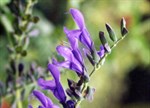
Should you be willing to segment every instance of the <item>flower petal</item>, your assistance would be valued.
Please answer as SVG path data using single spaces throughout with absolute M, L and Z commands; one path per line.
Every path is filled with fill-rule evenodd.
M 79 10 L 72 8 L 70 10 L 70 14 L 71 14 L 74 20 L 81 30 L 82 29 L 85 27 L 84 18 L 82 14 Z
M 60 108 L 56 105 L 54 104 L 50 104 L 53 102 L 49 99 L 51 98 L 46 97 L 48 102 L 48 106 L 50 106 L 53 108 Z M 50 107 L 48 107 L 48 108 L 49 108 Z
M 59 54 L 65 58 L 65 60 L 67 60 L 72 61 L 73 59 L 73 55 L 70 48 L 67 47 L 62 45 L 59 45 L 59 47 L 58 45 L 56 49 Z
M 81 34 L 82 33 L 81 30 L 69 30 L 65 27 L 64 26 L 64 31 L 67 36 L 68 39 L 72 48 L 73 49 L 77 49 L 78 47 L 78 40 L 77 40 Z
M 88 33 L 87 29 L 83 29 L 85 30 L 82 30 L 82 34 L 80 35 L 79 39 L 83 45 L 84 45 L 91 51 L 92 51 L 93 45 L 93 41 L 91 40 L 89 32 Z
M 53 60 L 53 64 L 57 66 L 62 67 L 73 70 L 74 71 L 78 73 L 79 74 L 83 74 L 82 71 L 83 73 L 82 66 L 77 60 L 71 61 L 73 62 L 69 61 L 58 62 L 55 60 Z
M 47 107 L 40 106 L 37 108 L 45 108 Z
M 28 105 L 28 108 L 34 108 L 30 105 Z
M 54 78 L 56 84 L 56 86 L 58 82 L 59 84 L 60 78 L 60 73 L 58 69 L 55 65 L 51 64 L 48 64 L 48 68 Z
M 56 86 L 55 80 L 47 81 L 46 82 L 43 78 L 39 78 L 38 80 L 38 84 L 42 89 L 49 90 L 53 90 L 57 87 Z
M 76 102 L 73 100 L 68 100 L 67 102 L 67 106 L 70 108 L 75 108 Z
M 80 51 L 78 50 L 80 49 L 75 49 L 77 50 L 72 50 L 72 52 L 74 56 L 79 62 L 82 66 L 83 64 L 83 59 Z
M 81 65 L 79 64 L 71 63 L 70 65 L 70 69 L 76 72 L 77 72 L 78 76 L 79 75 L 83 74 L 83 70 Z
M 84 18 L 82 14 L 79 10 L 71 8 L 70 11 L 71 14 L 74 20 L 79 27 L 80 29 L 80 33 L 81 31 L 82 33 L 82 34 L 77 36 L 76 38 L 78 38 L 81 42 L 82 43 L 91 51 L 92 49 L 92 45 L 93 43 L 90 37 L 90 35 L 86 28 L 84 21 Z M 76 34 L 74 33 L 78 31 L 79 34 L 79 32 L 78 30 L 73 30 L 72 29 L 71 34 L 72 34 Z M 75 35 L 71 35 L 73 36 Z
M 69 70 L 70 65 L 70 61 L 66 60 L 68 61 L 59 62 L 54 59 L 53 58 L 52 63 L 55 65 L 61 67 L 68 68 Z
M 66 101 L 66 97 L 65 92 L 61 84 L 59 83 L 58 82 L 56 90 L 53 91 L 53 93 L 58 100 L 62 103 L 64 103 Z
M 105 53 L 105 50 L 102 44 L 100 47 L 100 51 L 98 51 L 98 55 L 102 58 L 103 57 Z
M 60 73 L 57 67 L 55 66 L 57 65 L 52 64 L 48 64 L 48 68 L 54 78 L 56 84 L 56 88 L 57 89 L 53 90 L 52 91 L 56 97 L 60 102 L 65 102 L 66 100 L 66 96 L 63 88 L 60 82 Z
M 36 98 L 41 102 L 44 107 L 48 107 L 48 105 L 52 105 L 53 104 L 52 101 L 48 101 L 47 98 L 43 93 L 36 90 L 34 90 L 33 93 Z M 51 106 L 50 108 L 52 108 Z M 50 99 L 49 98 L 49 100 L 50 100 Z

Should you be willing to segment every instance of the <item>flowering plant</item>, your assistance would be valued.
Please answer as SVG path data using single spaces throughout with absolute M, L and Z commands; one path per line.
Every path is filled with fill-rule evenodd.
M 70 44 L 70 46 L 68 46 L 60 45 L 55 48 L 60 56 L 64 57 L 64 61 L 58 61 L 54 59 L 52 59 L 52 63 L 48 63 L 48 69 L 51 73 L 54 79 L 49 81 L 44 80 L 43 78 L 39 78 L 37 82 L 40 87 L 45 90 L 50 90 L 53 94 L 59 101 L 63 108 L 79 108 L 80 103 L 85 99 L 91 101 L 92 101 L 94 92 L 95 92 L 95 89 L 89 86 L 88 84 L 93 73 L 100 68 L 103 64 L 107 55 L 111 53 L 112 48 L 114 48 L 125 36 L 128 32 L 126 28 L 126 23 L 124 19 L 124 17 L 121 21 L 121 35 L 122 35 L 118 40 L 117 38 L 114 31 L 110 25 L 106 23 L 106 28 L 108 32 L 110 39 L 115 43 L 110 47 L 105 37 L 104 32 L 100 31 L 99 33 L 99 37 L 102 44 L 99 50 L 96 50 L 94 43 L 92 40 L 90 35 L 85 25 L 84 19 L 82 13 L 77 9 L 71 8 L 69 12 L 77 25 L 78 25 L 78 29 L 69 30 L 65 27 L 64 26 L 64 31 L 67 37 Z M 79 78 L 80 79 L 76 82 L 70 79 L 68 79 L 68 84 L 69 88 L 65 91 L 60 81 L 60 73 L 59 68 L 66 68 L 71 70 L 75 72 Z M 38 107 L 41 108 L 59 108 L 59 106 L 54 104 L 53 103 L 50 99 L 41 92 L 34 89 L 33 94 L 39 101 L 43 104 Z M 83 56 L 87 57 L 89 61 L 93 66 L 93 70 L 90 72 L 88 71 L 84 61 Z M 83 43 L 84 48 L 82 49 L 79 48 L 79 42 Z M 30 106 L 29 104 L 29 108 L 32 108 L 31 104 Z M 68 96 L 70 98 L 67 98 L 67 94 Z M 83 51 L 84 55 L 82 53 Z

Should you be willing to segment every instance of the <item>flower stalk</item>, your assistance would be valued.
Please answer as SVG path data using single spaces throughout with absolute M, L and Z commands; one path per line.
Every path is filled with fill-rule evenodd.
M 84 19 L 82 14 L 79 10 L 71 8 L 70 10 L 70 14 L 71 14 L 75 22 L 78 26 L 80 28 L 73 30 L 69 30 L 65 27 L 64 26 L 64 31 L 67 37 L 70 44 L 70 46 L 68 46 L 60 45 L 55 48 L 60 56 L 64 57 L 64 61 L 57 61 L 56 59 L 52 59 L 52 63 L 48 63 L 48 69 L 52 75 L 54 79 L 52 80 L 47 81 L 42 78 L 39 78 L 38 83 L 38 84 L 42 89 L 46 90 L 50 90 L 54 95 L 60 102 L 62 104 L 63 108 L 78 108 L 80 107 L 80 103 L 85 99 L 89 101 L 93 101 L 93 95 L 95 91 L 95 89 L 89 86 L 90 77 L 92 76 L 94 72 L 101 68 L 101 67 L 104 63 L 106 58 L 110 53 L 111 55 L 111 50 L 122 40 L 124 39 L 125 35 L 128 32 L 124 32 L 124 30 L 127 30 L 125 26 L 125 19 L 121 20 L 121 25 L 123 25 L 122 29 L 123 29 L 122 37 L 117 40 L 117 38 L 114 31 L 110 25 L 106 23 L 106 28 L 108 32 L 109 36 L 114 43 L 111 47 L 109 45 L 104 34 L 104 32 L 100 31 L 99 33 L 99 37 L 102 44 L 99 50 L 97 51 L 88 31 L 85 25 Z M 64 90 L 62 85 L 60 81 L 60 75 L 59 68 L 66 68 L 71 70 L 75 72 L 79 78 L 78 82 L 76 82 L 70 79 L 68 79 L 68 87 L 66 91 Z M 47 102 L 46 97 L 39 92 L 38 91 L 36 95 L 33 90 L 33 92 L 34 96 L 38 98 L 38 99 L 42 104 L 41 108 L 52 108 L 55 106 L 51 102 Z M 82 51 L 83 51 L 85 55 L 89 60 L 89 62 L 93 65 L 93 69 L 89 74 L 83 58 Z M 79 40 L 84 46 L 83 50 L 80 50 L 78 44 Z M 66 94 L 70 97 L 68 100 Z M 32 106 L 29 107 L 32 108 Z
M 90 78 L 93 74 L 93 73 L 100 69 L 104 62 L 106 57 L 111 53 L 106 53 L 108 54 L 105 54 L 103 58 L 102 57 L 96 65 L 95 65 L 93 69 L 89 75 Z M 115 46 L 116 48 L 116 46 L 120 41 L 124 39 L 124 37 L 119 38 L 111 47 L 111 51 Z M 83 86 L 82 91 L 81 89 L 81 94 L 84 95 L 84 90 L 86 90 L 88 86 L 88 83 L 84 83 Z M 83 99 L 78 101 L 77 102 L 76 107 L 74 108 L 78 108 Z
M 11 12 L 12 18 L 13 19 L 11 23 L 9 20 L 9 16 L 8 18 L 6 17 L 5 19 L 5 14 L 1 13 L 0 14 L 2 17 L 0 20 L 4 26 L 7 33 L 7 36 L 9 43 L 7 48 L 10 53 L 9 55 L 10 59 L 9 67 L 6 69 L 8 75 L 6 79 L 6 93 L 3 95 L 5 96 L 10 93 L 14 92 L 15 94 L 16 100 L 14 104 L 16 104 L 16 108 L 23 108 L 22 99 L 21 101 L 22 93 L 21 95 L 22 89 L 26 88 L 24 86 L 26 83 L 26 81 L 21 79 L 27 79 L 23 77 L 29 76 L 27 75 L 30 73 L 23 73 L 24 71 L 24 63 L 23 65 L 22 60 L 27 54 L 27 50 L 29 42 L 25 41 L 30 38 L 29 35 L 29 30 L 30 32 L 32 31 L 30 27 L 29 29 L 29 24 L 38 22 L 38 18 L 34 16 L 32 16 L 32 8 L 35 4 L 38 1 L 36 0 L 26 0 L 29 2 L 26 2 L 23 6 L 23 2 L 20 0 L 11 0 L 8 6 Z M 27 18 L 28 14 L 30 17 Z

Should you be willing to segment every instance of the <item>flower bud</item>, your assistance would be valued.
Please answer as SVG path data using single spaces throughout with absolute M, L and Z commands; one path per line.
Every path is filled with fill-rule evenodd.
M 23 72 L 24 67 L 25 66 L 21 63 L 20 62 L 18 66 L 19 76 L 21 76 Z
M 82 94 L 79 90 L 75 90 L 75 95 L 74 95 L 77 100 L 80 100 L 82 97 L 83 99 Z
M 100 31 L 99 33 L 99 37 L 103 46 L 105 47 L 103 48 L 107 51 L 106 52 L 110 53 L 111 51 L 111 50 L 106 39 L 104 35 L 104 32 Z
M 93 66 L 95 65 L 95 63 L 91 54 L 92 53 L 88 52 L 90 51 L 84 48 L 83 50 L 85 55 Z
M 99 37 L 102 44 L 103 45 L 104 45 L 108 42 L 107 41 L 104 35 L 104 32 L 100 31 L 99 33 Z
M 86 55 L 88 59 L 93 66 L 95 65 L 95 63 L 91 55 L 87 53 Z
M 104 48 L 109 54 L 111 51 L 111 49 L 109 45 L 108 44 L 107 42 L 104 46 Z
M 121 32 L 122 36 L 125 36 L 128 32 L 128 30 L 126 28 L 126 22 L 124 18 L 122 18 L 121 21 Z
M 90 78 L 88 74 L 86 72 L 83 77 L 84 84 L 85 83 L 86 83 L 90 81 Z
M 24 49 L 21 53 L 21 55 L 25 57 L 27 55 L 27 51 L 25 50 Z
M 38 23 L 39 19 L 40 18 L 36 16 L 32 18 L 32 22 L 34 23 Z
M 21 53 L 22 49 L 22 46 L 17 46 L 15 49 L 17 53 Z
M 88 101 L 92 101 L 93 100 L 93 96 L 95 92 L 95 89 L 88 86 L 86 90 L 85 91 L 85 97 L 84 95 L 85 99 L 87 99 Z
M 76 85 L 76 83 L 72 80 L 68 79 L 68 81 L 67 79 L 69 87 L 71 90 L 75 90 L 74 89 Z
M 73 91 L 69 89 L 66 89 L 66 92 L 68 96 L 73 97 L 74 97 Z
M 93 52 L 92 53 L 93 61 L 96 63 L 98 63 L 100 59 L 100 58 L 95 48 L 92 48 Z
M 69 100 L 65 103 L 67 104 L 67 108 L 75 108 L 76 102 L 73 100 Z
M 116 35 L 114 31 L 110 25 L 106 23 L 106 25 L 105 25 L 109 35 L 110 39 L 114 42 L 118 41 L 117 40 L 117 39 Z

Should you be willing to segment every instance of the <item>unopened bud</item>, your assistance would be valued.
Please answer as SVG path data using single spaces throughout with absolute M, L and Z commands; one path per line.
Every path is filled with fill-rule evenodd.
M 85 91 L 85 97 L 84 95 L 85 99 L 87 99 L 88 101 L 92 101 L 93 100 L 93 96 L 95 92 L 95 88 L 92 88 L 88 86 L 86 90 Z
M 32 22 L 37 23 L 38 23 L 39 19 L 40 18 L 36 16 L 32 18 Z
M 122 36 L 125 36 L 128 32 L 128 30 L 126 28 L 126 22 L 124 18 L 122 18 L 121 21 L 121 32 Z
M 73 91 L 69 89 L 67 89 L 66 92 L 68 96 L 73 97 L 74 97 Z
M 68 79 L 67 81 L 68 81 L 69 88 L 72 90 L 75 88 L 76 84 L 73 80 Z
M 106 28 L 108 32 L 110 39 L 115 42 L 117 41 L 117 38 L 115 33 L 111 26 L 108 24 L 106 24 Z
M 15 49 L 17 53 L 21 53 L 22 49 L 22 46 L 17 46 Z
M 21 63 L 20 62 L 18 66 L 19 76 L 21 76 L 23 74 L 22 71 L 23 73 L 24 65 Z
M 69 100 L 65 103 L 67 104 L 67 108 L 75 108 L 76 102 L 73 100 Z
M 94 62 L 97 63 L 99 62 L 100 58 L 95 48 L 93 48 L 93 50 L 92 54 Z
M 90 62 L 94 67 L 95 63 L 91 55 L 90 54 L 86 54 L 87 57 Z
M 107 41 L 104 35 L 104 32 L 100 31 L 99 33 L 99 37 L 103 46 L 105 47 L 103 48 L 107 51 L 106 52 L 110 53 L 111 51 L 110 46 L 109 46 Z
M 93 66 L 95 65 L 93 58 L 90 52 L 88 51 L 90 50 L 84 49 L 83 50 L 85 55 Z
M 107 42 L 107 41 L 104 35 L 104 32 L 100 31 L 99 33 L 99 37 L 101 42 L 103 45 L 104 46 Z
M 84 84 L 85 83 L 86 83 L 90 81 L 90 78 L 88 74 L 86 72 L 83 77 Z

